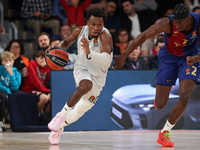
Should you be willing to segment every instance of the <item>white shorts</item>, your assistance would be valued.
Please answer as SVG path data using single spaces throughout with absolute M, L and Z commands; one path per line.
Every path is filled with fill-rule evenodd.
M 93 106 L 96 102 L 99 96 L 101 91 L 102 91 L 102 87 L 98 85 L 96 81 L 92 75 L 85 69 L 79 67 L 75 67 L 77 68 L 74 68 L 74 78 L 77 86 L 79 86 L 80 81 L 84 80 L 87 79 L 85 80 L 90 80 L 93 84 L 92 89 L 86 94 L 82 96 L 81 100 L 87 100 L 93 104 Z

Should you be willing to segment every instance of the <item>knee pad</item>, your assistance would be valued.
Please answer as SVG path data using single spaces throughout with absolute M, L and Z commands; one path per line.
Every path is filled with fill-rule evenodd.
M 69 124 L 70 124 L 76 121 L 81 117 L 85 114 L 84 113 L 91 109 L 93 106 L 94 105 L 87 100 L 85 100 L 81 99 L 69 113 L 66 118 L 66 122 Z

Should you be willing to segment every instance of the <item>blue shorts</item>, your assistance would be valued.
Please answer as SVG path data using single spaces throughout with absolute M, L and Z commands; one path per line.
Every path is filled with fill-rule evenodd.
M 186 56 L 176 56 L 171 54 L 165 49 L 161 49 L 159 52 L 159 68 L 156 76 L 157 78 L 157 84 L 166 85 L 174 85 L 178 77 L 180 82 L 182 80 L 189 79 L 194 80 L 198 85 L 199 83 L 200 65 L 199 65 L 200 63 L 196 63 L 192 66 L 188 66 L 186 60 Z M 191 54 L 191 56 L 193 56 L 197 54 L 196 52 L 195 54 Z

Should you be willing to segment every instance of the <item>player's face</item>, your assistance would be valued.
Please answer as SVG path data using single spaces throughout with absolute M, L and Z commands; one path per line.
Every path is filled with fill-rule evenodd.
M 180 31 L 184 31 L 186 29 L 187 25 L 187 17 L 186 19 L 178 20 L 173 20 L 174 24 L 178 31 L 179 30 Z
M 87 24 L 89 28 L 89 37 L 90 39 L 98 37 L 101 31 L 104 26 L 104 22 L 102 17 L 97 17 L 91 16 L 89 20 L 88 19 Z

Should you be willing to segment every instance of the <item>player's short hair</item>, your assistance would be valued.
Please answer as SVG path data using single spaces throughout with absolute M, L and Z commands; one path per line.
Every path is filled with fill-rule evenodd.
M 91 8 L 87 13 L 86 17 L 87 19 L 88 20 L 89 20 L 91 16 L 98 17 L 102 17 L 105 22 L 105 14 L 103 10 L 99 8 Z
M 13 53 L 8 51 L 4 51 L 1 55 L 1 61 L 5 60 L 6 58 L 10 58 L 14 60 L 14 54 Z
M 180 3 L 176 5 L 173 10 L 172 14 L 172 18 L 176 20 L 179 20 L 187 18 L 189 15 L 189 11 L 190 13 L 189 8 L 184 4 Z

